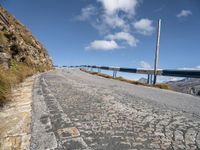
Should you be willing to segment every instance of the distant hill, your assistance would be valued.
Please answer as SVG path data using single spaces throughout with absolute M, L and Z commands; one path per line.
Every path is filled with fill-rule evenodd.
M 200 79 L 196 79 L 186 78 L 185 79 L 177 81 L 170 81 L 166 83 L 169 84 L 171 86 L 172 90 L 179 92 L 190 94 L 198 96 L 200 96 Z

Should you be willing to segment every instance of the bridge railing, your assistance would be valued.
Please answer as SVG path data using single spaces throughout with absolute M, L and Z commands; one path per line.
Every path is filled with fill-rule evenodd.
M 137 74 L 146 74 L 148 75 L 148 79 L 147 81 L 148 83 L 152 83 L 152 77 L 154 74 L 154 70 L 150 69 L 131 68 L 115 67 L 99 66 L 92 66 L 86 65 L 82 65 L 80 66 L 75 66 L 73 67 L 87 68 L 94 68 L 98 69 L 98 71 L 99 73 L 101 69 L 104 70 L 109 70 L 113 71 L 113 77 L 116 77 L 117 72 L 136 73 Z M 200 78 L 200 70 L 180 70 L 164 69 L 160 69 L 158 70 L 157 71 L 157 75 L 164 76 L 183 77 L 192 78 Z M 72 67 L 74 66 L 70 66 Z

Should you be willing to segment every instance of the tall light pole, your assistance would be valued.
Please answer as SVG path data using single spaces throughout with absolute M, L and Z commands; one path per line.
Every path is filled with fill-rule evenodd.
M 159 19 L 158 22 L 157 36 L 156 49 L 155 56 L 154 71 L 154 79 L 153 84 L 156 84 L 157 78 L 157 73 L 158 59 L 159 52 L 160 42 L 160 38 L 161 24 L 161 19 Z

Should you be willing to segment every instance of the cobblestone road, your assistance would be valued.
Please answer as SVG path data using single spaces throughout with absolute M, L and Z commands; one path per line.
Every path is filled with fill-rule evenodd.
M 52 149 L 67 149 L 71 150 L 76 149 L 112 150 L 157 149 L 186 149 L 191 150 L 196 149 L 200 149 L 200 120 L 199 113 L 200 99 L 192 96 L 163 90 L 137 86 L 113 80 L 87 74 L 78 70 L 57 70 L 42 75 L 36 79 L 33 92 L 33 111 L 32 126 L 31 149 L 35 150 Z

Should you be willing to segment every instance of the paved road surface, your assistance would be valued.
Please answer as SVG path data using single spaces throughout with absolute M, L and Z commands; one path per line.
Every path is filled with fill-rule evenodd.
M 33 92 L 33 109 L 32 126 L 31 149 L 35 150 L 52 149 L 58 150 L 63 149 L 73 150 L 74 149 L 114 150 L 143 149 L 186 149 L 190 150 L 195 149 L 200 149 L 200 98 L 165 90 L 133 85 L 126 83 L 88 74 L 75 69 L 71 70 L 58 70 L 43 74 L 35 82 Z

